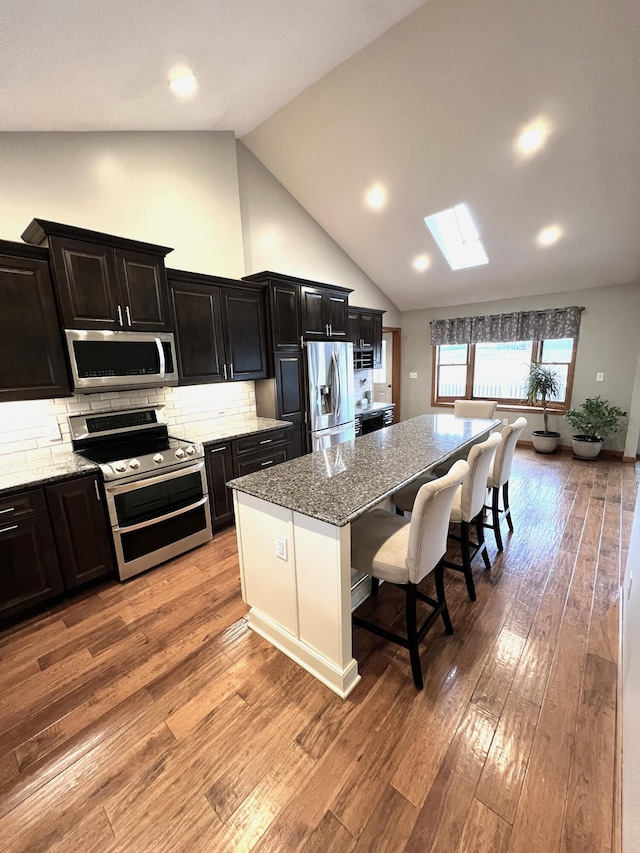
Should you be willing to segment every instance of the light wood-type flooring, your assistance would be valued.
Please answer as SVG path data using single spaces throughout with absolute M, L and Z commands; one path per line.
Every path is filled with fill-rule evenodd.
M 516 533 L 505 537 L 505 552 L 497 557 L 491 531 L 487 531 L 493 572 L 476 567 L 477 603 L 468 601 L 462 575 L 447 571 L 447 592 L 455 633 L 447 637 L 439 623 L 423 643 L 424 691 L 414 689 L 406 652 L 358 629 L 353 643 L 363 680 L 344 702 L 247 628 L 240 592 L 234 529 L 220 533 L 210 544 L 122 585 L 114 582 L 0 634 L 0 850 L 63 853 L 241 851 L 411 851 L 443 853 L 594 853 L 619 849 L 616 739 L 618 632 L 618 595 L 636 495 L 636 466 L 605 459 L 586 464 L 564 454 L 543 458 L 526 449 L 517 451 L 510 487 Z M 371 614 L 391 620 L 403 607 L 399 591 L 383 584 L 378 598 L 362 605 Z

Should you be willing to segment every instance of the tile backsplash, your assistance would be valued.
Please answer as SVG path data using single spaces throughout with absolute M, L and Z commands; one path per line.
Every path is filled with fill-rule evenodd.
M 373 369 L 359 369 L 354 371 L 354 395 L 356 410 L 362 407 L 362 401 L 368 394 L 369 404 L 373 398 Z
M 47 460 L 58 453 L 72 451 L 68 419 L 68 415 L 91 411 L 106 411 L 150 405 L 165 405 L 170 434 L 188 438 L 190 426 L 202 425 L 215 420 L 216 425 L 256 417 L 254 382 L 234 382 L 232 383 L 139 390 L 75 396 L 61 399 L 0 403 L 0 460 L 10 454 L 13 462 L 28 458 Z

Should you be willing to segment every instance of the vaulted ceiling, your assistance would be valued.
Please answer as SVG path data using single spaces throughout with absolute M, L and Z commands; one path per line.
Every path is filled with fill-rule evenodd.
M 640 6 L 636 0 L 428 0 L 294 0 L 222 2 L 97 3 L 93 0 L 36 1 L 2 12 L 0 130 L 233 130 L 304 207 L 402 310 L 640 281 Z M 467 270 L 451 271 L 425 226 L 423 217 L 464 201 L 469 205 L 490 262 Z M 180 103 L 168 93 L 167 75 L 180 67 L 194 71 L 200 84 L 196 98 Z M 519 133 L 534 120 L 541 120 L 549 137 L 538 152 L 525 158 L 515 145 Z M 540 230 L 552 224 L 561 230 L 560 240 L 544 248 L 535 241 Z M 385 205 L 374 210 L 365 203 L 366 192 L 376 184 L 383 192 Z M 418 272 L 412 264 L 417 256 L 426 256 L 428 268 Z

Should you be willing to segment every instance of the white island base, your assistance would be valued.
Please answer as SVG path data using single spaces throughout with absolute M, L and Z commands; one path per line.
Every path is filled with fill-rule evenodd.
M 350 525 L 338 527 L 239 491 L 234 491 L 234 498 L 242 591 L 243 600 L 249 605 L 248 625 L 344 699 L 348 696 L 360 679 L 357 662 L 352 655 Z M 276 555 L 277 537 L 284 539 L 284 559 Z

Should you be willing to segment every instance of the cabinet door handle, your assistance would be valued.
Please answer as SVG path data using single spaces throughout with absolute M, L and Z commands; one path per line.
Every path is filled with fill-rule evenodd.
M 6 533 L 12 530 L 18 529 L 18 525 L 14 525 L 1 529 L 0 530 L 0 534 Z
M 230 372 L 230 379 L 233 380 L 234 378 L 233 364 L 231 362 L 229 366 Z
M 274 440 L 272 439 L 266 439 L 268 440 L 263 440 L 259 442 L 262 445 L 270 443 Z
M 223 364 L 223 376 L 225 381 L 227 381 L 227 369 L 226 364 Z
M 273 460 L 271 460 L 261 463 L 261 467 L 263 467 L 268 466 L 273 464 Z
M 129 327 L 133 326 L 132 325 L 130 310 L 129 305 L 125 306 L 125 311 L 127 322 Z
M 209 452 L 213 454 L 214 453 L 221 452 L 225 450 L 226 450 L 226 446 L 222 446 L 220 447 L 219 447 L 211 449 L 210 450 Z
M 328 332 L 329 327 L 328 324 L 325 324 L 325 334 L 328 338 L 329 334 L 329 330 Z
M 100 491 L 99 490 L 98 481 L 94 479 L 94 485 L 96 496 L 98 501 L 101 501 Z
M 332 328 L 332 324 L 329 324 L 329 335 L 331 336 L 333 335 Z
M 0 514 L 4 514 L 8 513 L 13 512 L 15 511 L 15 507 L 11 507 L 7 509 L 0 510 Z
M 123 319 L 122 310 L 120 305 L 117 306 L 117 310 L 119 325 L 122 326 L 123 324 Z

